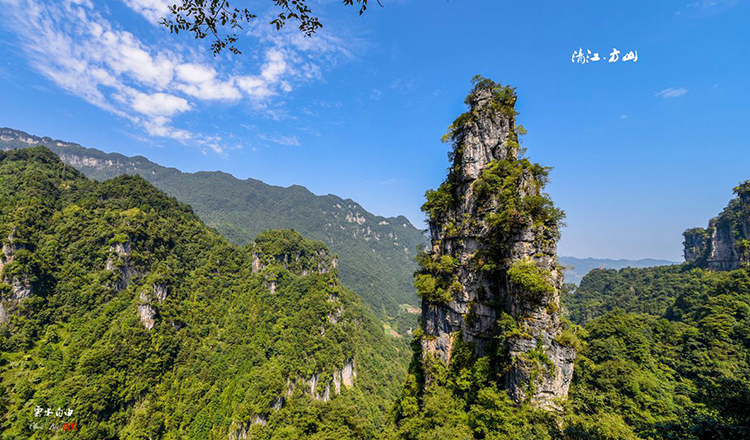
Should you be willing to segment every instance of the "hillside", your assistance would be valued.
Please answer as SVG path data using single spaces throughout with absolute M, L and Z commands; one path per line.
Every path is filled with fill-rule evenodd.
M 700 291 L 706 287 L 702 280 L 709 272 L 693 271 L 687 264 L 644 268 L 602 269 L 594 269 L 585 276 L 575 290 L 567 293 L 564 298 L 564 304 L 571 322 L 583 324 L 610 311 L 618 309 L 630 312 L 649 313 L 657 316 L 664 314 L 679 296 L 688 291 Z
M 637 268 L 671 265 L 679 263 L 674 261 L 655 259 L 642 259 L 638 260 L 616 259 L 581 258 L 565 256 L 560 256 L 559 260 L 565 269 L 565 282 L 578 285 L 586 274 L 595 269 L 620 269 L 628 267 Z
M 685 261 L 695 267 L 708 268 L 714 270 L 734 270 L 750 262 L 750 181 L 746 181 L 734 188 L 735 198 L 731 200 L 722 212 L 717 216 L 709 220 L 707 229 L 698 227 L 686 230 L 683 234 L 684 240 L 684 253 Z
M 337 261 L 322 242 L 305 239 L 294 231 L 265 231 L 247 246 L 234 245 L 203 224 L 188 206 L 160 192 L 140 177 L 123 176 L 100 183 L 86 178 L 47 149 L 41 147 L 0 153 L 0 429 L 3 439 L 81 438 L 86 439 L 147 438 L 173 439 L 246 438 L 374 438 L 387 421 L 387 411 L 403 377 L 406 355 L 401 344 L 383 334 L 382 327 L 354 294 L 343 287 L 337 276 Z
M 317 196 L 301 186 L 296 185 L 286 188 L 268 185 L 255 179 L 240 180 L 221 172 L 184 173 L 176 169 L 163 167 L 141 156 L 128 157 L 115 153 L 108 153 L 67 142 L 33 136 L 17 130 L 2 128 L 0 132 L 0 149 L 26 148 L 30 146 L 43 145 L 59 155 L 64 162 L 77 168 L 90 178 L 104 180 L 125 174 L 141 176 L 158 188 L 182 202 L 191 205 L 201 219 L 236 244 L 245 245 L 265 229 L 294 229 L 306 237 L 323 241 L 334 252 L 339 255 L 341 280 L 357 292 L 379 315 L 394 318 L 390 322 L 402 332 L 416 321 L 413 315 L 401 313 L 402 304 L 417 305 L 417 300 L 412 283 L 412 274 L 416 268 L 414 261 L 417 246 L 427 242 L 427 238 L 404 217 L 386 218 L 371 214 L 354 201 L 333 195 Z
M 750 180 L 734 188 L 736 196 L 719 215 L 709 220 L 707 229 L 693 228 L 683 232 L 685 264 L 666 264 L 660 267 L 655 264 L 639 267 L 635 263 L 619 269 L 615 263 L 610 267 L 603 265 L 585 274 L 577 288 L 566 295 L 564 301 L 571 321 L 582 324 L 609 311 L 618 309 L 630 312 L 638 312 L 661 315 L 667 312 L 677 298 L 688 292 L 703 292 L 707 287 L 707 283 L 712 277 L 712 271 L 733 270 L 745 266 L 748 260 L 750 217 Z M 563 257 L 560 262 L 567 265 L 569 261 Z M 659 262 L 652 260 L 639 260 L 646 263 Z

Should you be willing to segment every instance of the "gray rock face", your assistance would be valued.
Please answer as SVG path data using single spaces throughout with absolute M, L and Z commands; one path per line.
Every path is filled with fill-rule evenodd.
M 0 273 L 3 277 L 3 282 L 10 285 L 12 293 L 9 300 L 21 300 L 27 298 L 33 293 L 28 274 L 24 274 L 12 276 L 3 273 L 4 268 L 14 262 L 16 252 L 26 248 L 22 245 L 17 243 L 13 232 L 7 237 L 7 242 L 2 244 L 2 254 L 0 257 Z
M 471 148 L 465 148 L 461 158 L 462 166 L 461 181 L 469 183 L 478 178 L 482 170 L 491 161 L 497 159 L 504 159 L 509 155 L 515 156 L 516 151 L 507 151 L 507 142 L 510 137 L 510 130 L 513 123 L 512 118 L 497 112 L 488 112 L 460 133 L 457 141 L 464 143 Z M 493 96 L 491 90 L 479 90 L 471 98 L 470 104 L 472 111 L 486 109 L 490 106 Z
M 301 390 L 302 394 L 321 402 L 328 402 L 333 396 L 341 393 L 342 383 L 346 389 L 353 387 L 357 373 L 354 358 L 345 361 L 341 369 L 334 372 L 331 380 L 330 375 L 327 380 L 316 373 L 307 379 L 298 378 L 294 380 L 287 378 L 284 396 L 277 396 L 272 402 L 268 412 L 254 415 L 249 422 L 241 423 L 234 423 L 230 428 L 229 440 L 235 440 L 252 439 L 250 431 L 253 425 L 266 425 L 272 412 L 280 410 L 287 403 L 287 399 L 293 398 L 295 394 L 295 389 Z
M 341 393 L 342 386 L 346 389 L 351 389 L 354 385 L 354 381 L 357 375 L 355 361 L 352 359 L 345 361 L 341 369 L 333 372 L 332 377 L 329 375 L 330 381 L 325 381 L 325 387 L 321 387 L 321 379 L 319 375 L 315 374 L 304 382 L 306 384 L 302 388 L 314 399 L 319 401 L 328 402 L 333 395 L 337 395 Z M 287 396 L 291 396 L 295 387 L 288 382 Z M 330 388 L 333 384 L 333 390 Z
M 15 259 L 15 254 L 20 250 L 25 249 L 25 247 L 17 242 L 14 231 L 7 238 L 7 242 L 3 242 L 1 247 L 2 251 L 0 255 L 0 282 L 10 285 L 11 296 L 0 298 L 0 323 L 7 322 L 9 318 L 9 315 L 19 302 L 29 297 L 33 294 L 33 288 L 28 274 L 26 273 L 11 275 L 4 272 L 6 267 L 12 264 Z
M 155 326 L 157 312 L 153 305 L 153 299 L 161 303 L 166 299 L 168 292 L 167 287 L 162 284 L 154 284 L 150 296 L 148 290 L 142 290 L 139 296 L 140 303 L 138 306 L 138 311 L 141 323 L 146 329 L 150 330 Z
M 130 260 L 130 255 L 132 251 L 132 243 L 128 241 L 124 243 L 116 243 L 110 246 L 110 255 L 107 260 L 105 266 L 106 270 L 115 272 L 119 275 L 113 287 L 115 291 L 121 291 L 127 288 L 133 279 L 142 275 L 141 271 L 134 267 Z
M 721 225 L 718 227 L 712 228 L 710 240 L 710 251 L 708 257 L 709 268 L 713 270 L 733 270 L 739 268 L 740 264 L 740 257 L 737 251 L 735 238 L 729 225 Z
M 435 302 L 423 300 L 422 308 L 425 336 L 422 343 L 424 356 L 434 356 L 446 363 L 451 362 L 451 352 L 459 337 L 481 357 L 492 353 L 500 332 L 497 321 L 505 314 L 510 315 L 517 323 L 520 336 L 506 337 L 502 345 L 510 360 L 510 367 L 506 377 L 506 386 L 516 401 L 529 401 L 538 406 L 549 408 L 556 407 L 555 399 L 567 396 L 572 377 L 575 349 L 557 342 L 562 330 L 559 307 L 563 276 L 557 265 L 556 250 L 557 231 L 529 221 L 528 226 L 499 236 L 485 220 L 488 213 L 500 213 L 504 208 L 497 197 L 480 200 L 474 185 L 493 161 L 517 161 L 518 146 L 516 142 L 514 112 L 503 111 L 493 104 L 493 89 L 476 88 L 467 100 L 471 117 L 464 120 L 460 127 L 454 127 L 455 163 L 461 164 L 456 173 L 451 175 L 455 204 L 439 218 L 431 218 L 432 256 L 451 255 L 458 263 L 457 278 L 461 286 L 460 291 L 452 292 L 450 302 Z M 547 282 L 554 287 L 553 291 L 531 301 L 521 287 L 512 285 L 506 270 L 515 262 L 531 263 L 547 276 Z M 486 271 L 477 268 L 478 255 L 499 244 L 505 269 Z M 539 196 L 541 187 L 532 173 L 525 169 L 518 181 L 518 197 Z M 540 366 L 533 358 L 545 358 L 549 361 Z M 509 105 L 511 110 L 515 100 L 514 95 Z
M 684 238 L 683 247 L 684 245 L 684 257 L 686 262 L 695 262 L 704 257 L 708 249 L 709 239 L 708 241 L 709 235 L 707 230 L 703 228 L 694 228 L 685 231 L 683 234 Z
M 694 228 L 687 230 L 683 233 L 684 258 L 686 262 L 695 266 L 707 269 L 721 271 L 738 269 L 744 264 L 750 263 L 750 183 L 746 182 L 735 189 L 738 197 L 732 200 L 720 215 L 710 220 L 707 228 Z
M 338 258 L 330 255 L 327 251 L 319 251 L 311 255 L 307 255 L 301 252 L 291 254 L 275 255 L 265 255 L 259 250 L 252 253 L 252 260 L 251 267 L 253 273 L 260 273 L 271 264 L 280 263 L 286 269 L 303 276 L 309 275 L 313 273 L 324 274 L 332 273 L 333 271 L 338 269 Z

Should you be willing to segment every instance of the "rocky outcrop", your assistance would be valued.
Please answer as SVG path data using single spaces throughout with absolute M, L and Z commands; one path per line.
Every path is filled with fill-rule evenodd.
M 736 198 L 730 201 L 727 207 L 717 217 L 710 220 L 707 228 L 694 228 L 686 230 L 683 234 L 684 257 L 686 262 L 694 266 L 718 271 L 739 269 L 743 264 L 750 263 L 750 180 L 734 188 Z
M 709 234 L 707 230 L 703 228 L 694 228 L 686 230 L 683 234 L 684 240 L 683 244 L 685 261 L 694 263 L 704 258 L 705 258 L 709 243 Z
M 306 379 L 299 379 L 295 381 L 287 380 L 287 384 L 284 396 L 279 396 L 275 401 L 273 405 L 273 409 L 279 409 L 285 404 L 285 399 L 290 398 L 294 395 L 295 389 L 300 389 L 305 394 L 316 400 L 326 402 L 334 395 L 340 395 L 342 388 L 349 389 L 353 387 L 357 374 L 355 359 L 347 359 L 339 370 L 334 371 L 332 375 L 327 375 L 325 382 L 321 382 L 322 375 L 316 374 Z
M 258 236 L 255 242 L 250 245 L 251 259 L 251 269 L 253 274 L 262 274 L 266 288 L 272 293 L 276 293 L 279 286 L 279 274 L 282 269 L 298 276 L 308 276 L 313 274 L 328 275 L 335 284 L 337 278 L 338 258 L 334 255 L 330 255 L 324 243 L 313 241 L 305 241 L 297 232 L 289 230 L 269 230 Z M 283 251 L 280 247 L 280 243 L 285 243 Z M 338 318 L 334 315 L 334 321 Z
M 299 275 L 305 276 L 313 273 L 326 274 L 338 269 L 338 258 L 334 256 L 330 256 L 326 250 L 320 250 L 310 254 L 306 254 L 302 252 L 292 254 L 270 255 L 265 255 L 261 252 L 254 252 L 252 256 L 252 273 L 260 273 L 271 264 L 280 263 L 285 269 L 293 272 Z
M 548 408 L 555 407 L 556 399 L 567 395 L 572 377 L 575 349 L 558 341 L 562 332 L 560 310 L 560 292 L 563 276 L 556 259 L 557 222 L 561 214 L 541 191 L 546 177 L 545 169 L 520 158 L 514 107 L 516 96 L 512 89 L 500 86 L 488 80 L 478 80 L 467 100 L 470 110 L 455 121 L 448 136 L 453 143 L 453 164 L 446 182 L 436 191 L 428 191 L 428 201 L 423 208 L 428 214 L 433 248 L 418 259 L 422 268 L 414 281 L 421 296 L 424 332 L 422 355 L 449 363 L 456 344 L 466 344 L 479 356 L 491 355 L 499 350 L 505 353 L 505 385 L 515 399 Z
M 6 273 L 13 263 L 18 252 L 27 248 L 18 241 L 13 230 L 2 244 L 0 258 L 0 282 L 7 284 L 10 288 L 10 295 L 6 296 L 0 297 L 0 323 L 7 322 L 10 313 L 19 302 L 29 297 L 33 294 L 33 287 L 28 273 L 23 270 L 18 271 L 14 271 L 15 273 Z
M 133 279 L 142 275 L 141 271 L 136 268 L 134 264 L 130 261 L 130 255 L 132 251 L 132 242 L 128 239 L 127 241 L 114 243 L 110 246 L 109 250 L 110 254 L 105 265 L 105 269 L 116 273 L 116 281 L 114 282 L 113 289 L 118 292 L 127 288 Z
M 354 381 L 357 375 L 355 359 L 350 359 L 345 361 L 341 369 L 334 372 L 332 376 L 332 382 L 327 382 L 323 388 L 320 381 L 321 375 L 315 374 L 307 379 L 298 379 L 294 381 L 288 378 L 283 396 L 279 396 L 274 399 L 267 413 L 254 415 L 248 423 L 234 424 L 230 428 L 229 440 L 242 440 L 250 438 L 250 429 L 255 425 L 265 426 L 272 412 L 280 410 L 286 403 L 288 399 L 294 398 L 295 390 L 299 389 L 303 395 L 322 402 L 328 402 L 333 396 L 341 394 L 341 387 L 349 389 L 354 386 Z
M 326 382 L 324 388 L 320 383 L 320 375 L 314 374 L 311 378 L 307 379 L 305 389 L 313 399 L 324 402 L 328 402 L 333 395 L 341 394 L 342 386 L 346 389 L 351 389 L 354 385 L 354 381 L 357 375 L 355 361 L 352 359 L 346 361 L 340 370 L 334 371 L 331 377 L 331 381 Z M 288 395 L 292 394 L 294 387 L 289 387 Z
M 266 426 L 267 422 L 267 416 L 259 414 L 253 416 L 251 420 L 247 423 L 242 424 L 238 425 L 234 425 L 230 427 L 230 431 L 229 440 L 246 440 L 251 438 L 250 434 L 250 430 L 252 426 L 257 425 L 262 426 Z
M 147 330 L 151 330 L 154 326 L 156 321 L 157 313 L 153 303 L 154 300 L 161 304 L 166 299 L 168 292 L 167 287 L 162 284 L 154 284 L 151 289 L 151 292 L 147 289 L 142 290 L 139 296 L 140 303 L 138 306 L 138 311 L 141 323 Z
M 0 255 L 0 273 L 3 278 L 3 282 L 11 286 L 11 295 L 10 300 L 21 300 L 27 298 L 33 293 L 31 284 L 28 273 L 22 273 L 13 275 L 4 273 L 5 266 L 9 266 L 14 262 L 16 253 L 27 248 L 22 244 L 18 243 L 14 233 L 11 233 L 8 237 L 6 242 L 2 244 L 2 255 Z

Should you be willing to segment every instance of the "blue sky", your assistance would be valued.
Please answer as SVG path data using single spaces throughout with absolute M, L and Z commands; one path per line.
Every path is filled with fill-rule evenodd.
M 0 0 L 4 17 L 0 29 L 0 125 L 110 151 L 143 155 L 158 163 L 187 171 L 222 170 L 241 178 L 253 177 L 275 185 L 301 184 L 318 194 L 331 193 L 354 199 L 376 215 L 405 215 L 420 227 L 424 191 L 445 179 L 448 146 L 439 141 L 451 121 L 464 110 L 463 101 L 475 73 L 517 87 L 519 122 L 529 130 L 524 143 L 532 160 L 554 167 L 548 192 L 568 214 L 559 254 L 585 257 L 681 259 L 681 232 L 688 227 L 703 226 L 731 199 L 731 188 L 750 176 L 750 7 L 747 2 L 718 0 L 598 2 L 590 1 L 546 2 L 499 0 L 382 0 L 383 8 L 373 4 L 363 16 L 335 1 L 313 1 L 325 29 L 309 40 L 288 29 L 277 34 L 268 24 L 271 1 L 234 1 L 257 9 L 261 17 L 240 39 L 241 56 L 210 56 L 207 42 L 172 36 L 155 24 L 166 0 L 58 1 Z M 638 62 L 572 64 L 571 55 L 580 48 L 608 56 L 614 47 L 623 53 L 638 51 Z

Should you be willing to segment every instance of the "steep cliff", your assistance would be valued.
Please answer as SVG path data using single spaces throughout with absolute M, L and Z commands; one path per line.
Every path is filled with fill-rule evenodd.
M 433 248 L 417 256 L 420 269 L 415 276 L 415 285 L 422 300 L 424 335 L 422 339 L 422 353 L 429 382 L 432 358 L 450 366 L 454 352 L 461 351 L 459 345 L 468 347 L 476 358 L 489 356 L 514 400 L 548 408 L 556 407 L 556 399 L 567 395 L 572 376 L 575 350 L 563 335 L 560 311 L 560 293 L 563 277 L 556 255 L 559 222 L 563 216 L 543 191 L 547 178 L 548 169 L 519 156 L 518 135 L 523 133 L 523 128 L 515 124 L 515 91 L 483 78 L 475 78 L 474 87 L 465 100 L 470 110 L 457 118 L 444 139 L 454 144 L 450 157 L 453 162 L 446 181 L 436 191 L 428 191 L 424 210 L 428 215 Z
M 750 262 L 750 181 L 746 181 L 735 188 L 733 192 L 737 195 L 718 216 L 710 220 L 707 228 L 694 228 L 686 230 L 683 234 L 684 240 L 684 257 L 686 262 L 694 266 L 714 270 L 736 270 L 744 263 Z

